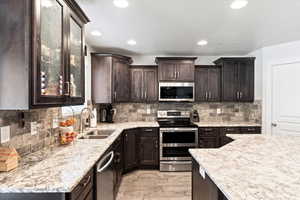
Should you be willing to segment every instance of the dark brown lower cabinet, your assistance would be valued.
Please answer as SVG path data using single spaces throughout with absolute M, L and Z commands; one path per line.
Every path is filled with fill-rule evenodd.
M 69 195 L 69 198 L 66 199 L 71 200 L 88 200 L 93 199 L 94 193 L 94 189 L 93 191 L 94 185 L 94 169 L 91 169 L 79 183 L 72 191 Z
M 199 147 L 202 148 L 218 148 L 220 144 L 219 143 L 219 136 L 214 136 L 216 137 L 199 137 Z
M 123 135 L 119 136 L 113 145 L 113 149 L 115 154 L 114 159 L 113 169 L 114 177 L 114 195 L 116 199 L 116 197 L 121 183 L 123 171 L 123 145 L 122 136 Z
M 137 146 L 138 142 L 137 137 L 139 129 L 132 129 L 124 131 L 123 136 L 124 145 L 123 149 L 124 165 L 124 171 L 125 173 L 133 170 L 138 167 L 138 163 Z
M 192 165 L 192 200 L 222 200 L 218 198 L 220 197 L 219 191 L 217 187 L 207 175 L 206 174 L 204 179 L 200 174 L 199 169 L 199 165 L 193 158 Z
M 159 165 L 159 144 L 158 129 L 156 128 L 143 128 L 140 130 L 139 143 L 139 167 L 141 168 L 154 169 L 158 169 Z

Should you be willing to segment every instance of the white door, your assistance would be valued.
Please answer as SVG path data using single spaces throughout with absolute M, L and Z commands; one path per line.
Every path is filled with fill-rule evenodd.
M 288 63 L 273 65 L 272 68 L 272 135 L 300 135 L 300 61 L 298 62 Z

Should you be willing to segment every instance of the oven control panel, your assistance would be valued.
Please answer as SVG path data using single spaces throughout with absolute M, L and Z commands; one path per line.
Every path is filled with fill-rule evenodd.
M 190 111 L 186 111 L 174 110 L 158 110 L 157 113 L 157 117 L 160 118 L 190 118 L 190 113 L 191 115 Z

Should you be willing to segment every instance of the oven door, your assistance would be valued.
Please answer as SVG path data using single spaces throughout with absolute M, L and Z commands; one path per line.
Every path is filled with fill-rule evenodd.
M 196 148 L 198 144 L 198 129 L 196 128 L 160 128 L 160 160 L 191 160 L 190 154 L 189 154 L 188 150 L 191 148 Z
M 160 141 L 163 146 L 170 147 L 183 147 L 194 146 L 198 144 L 198 128 L 160 128 Z
M 194 83 L 190 82 L 160 82 L 159 85 L 159 101 L 178 101 L 193 102 L 194 100 L 194 92 L 195 94 L 194 87 Z

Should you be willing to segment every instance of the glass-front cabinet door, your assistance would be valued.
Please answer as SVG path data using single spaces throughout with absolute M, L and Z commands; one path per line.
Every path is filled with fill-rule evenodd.
M 65 84 L 64 51 L 65 47 L 64 43 L 65 41 L 64 34 L 65 6 L 63 2 L 59 0 L 36 0 L 35 9 L 36 13 L 35 18 L 36 25 L 35 36 L 36 42 L 34 48 L 36 48 L 36 67 L 34 73 L 34 99 L 32 102 L 33 105 L 43 106 L 44 105 L 59 105 L 63 104 L 65 97 Z
M 83 32 L 85 23 L 89 21 L 81 9 L 77 6 L 71 6 L 76 2 L 63 0 L 34 0 L 33 41 L 32 49 L 33 57 L 33 67 L 31 71 L 31 87 L 32 94 L 31 97 L 31 108 L 68 105 L 76 105 L 84 103 L 84 39 Z
M 75 16 L 71 14 L 69 22 L 70 22 L 70 26 L 69 51 L 69 72 L 70 94 L 72 104 L 79 104 L 84 102 L 84 68 L 83 35 L 83 26 L 80 22 Z

